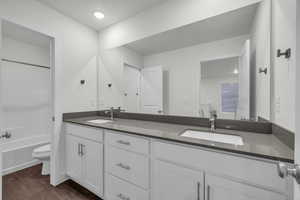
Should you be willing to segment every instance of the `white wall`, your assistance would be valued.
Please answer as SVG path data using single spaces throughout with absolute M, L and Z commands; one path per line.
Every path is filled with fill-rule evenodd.
M 50 37 L 49 39 L 49 43 L 48 47 L 44 47 L 35 45 L 15 39 L 9 36 L 4 35 L 3 39 L 3 43 L 2 47 L 4 50 L 3 54 L 3 58 L 14 60 L 45 66 L 50 66 Z
M 97 55 L 98 43 L 97 32 L 77 22 L 34 0 L 28 0 L 24 1 L 20 0 L 2 0 L 0 3 L 0 17 L 19 24 L 33 28 L 37 31 L 45 33 L 50 33 L 59 37 L 60 44 L 58 44 L 61 48 L 62 77 L 61 78 L 62 83 L 61 88 L 63 90 L 62 95 L 63 104 L 62 106 L 63 112 L 93 110 L 97 108 Z M 86 79 L 87 83 L 85 86 L 81 86 L 79 82 L 82 79 Z
M 123 77 L 123 73 L 124 63 L 134 66 L 138 68 L 143 68 L 143 57 L 137 53 L 125 47 L 120 47 L 108 50 L 104 50 L 100 51 L 99 62 L 100 66 L 99 77 L 100 77 L 99 86 L 100 91 L 99 106 L 100 109 L 106 109 L 110 107 L 116 107 L 120 106 L 123 107 L 123 101 L 122 103 L 124 90 Z M 111 83 L 113 87 L 107 87 Z
M 271 0 L 264 0 L 259 4 L 252 28 L 250 49 L 251 47 L 251 79 L 256 81 L 251 81 L 251 111 L 253 111 L 249 114 L 253 117 L 259 116 L 269 120 L 271 119 L 271 115 L 270 111 L 271 107 L 270 103 L 271 87 L 270 88 L 271 82 L 271 74 L 270 53 L 271 31 Z M 260 68 L 267 68 L 267 74 L 258 73 Z
M 300 83 L 300 79 L 298 78 L 295 82 L 296 87 L 295 88 L 296 95 L 295 96 L 296 107 L 295 108 L 295 122 L 296 126 L 295 133 L 296 133 L 295 138 L 295 163 L 299 164 L 300 162 L 300 134 L 298 134 L 300 131 Z M 296 39 L 296 55 L 295 53 L 296 58 L 296 62 L 297 66 L 299 66 L 300 66 L 300 1 L 293 0 L 297 2 L 296 23 L 296 28 L 297 26 L 296 34 L 297 38 Z M 296 183 L 296 180 L 294 183 L 294 200 L 296 200 L 300 198 L 300 185 Z M 300 67 L 296 68 L 296 70 L 295 77 L 300 77 Z
M 273 90 L 273 94 L 271 98 L 273 101 L 272 103 L 274 112 L 272 115 L 272 121 L 290 130 L 295 131 L 295 83 L 296 55 L 295 53 L 296 49 L 296 0 L 273 0 L 273 4 L 272 41 L 272 57 L 273 76 L 272 85 L 274 86 Z M 285 59 L 284 57 L 278 58 L 276 56 L 276 52 L 278 48 L 284 51 L 289 48 L 293 49 L 292 50 L 292 55 L 290 59 Z
M 200 71 L 200 62 L 222 58 L 239 56 L 244 43 L 249 36 L 241 36 L 241 37 L 207 43 L 176 50 L 148 56 L 144 57 L 144 67 L 148 67 L 161 65 L 165 74 L 167 74 L 167 80 L 169 81 L 164 83 L 164 94 L 168 94 L 164 101 L 164 110 L 167 110 L 169 114 L 193 116 L 199 116 L 198 110 L 199 102 L 199 93 Z
M 36 135 L 46 134 L 50 134 L 51 128 L 51 117 L 52 113 L 51 108 L 51 75 L 49 69 L 40 68 L 19 64 L 7 62 L 2 63 L 0 83 L 1 81 L 1 108 L 4 116 L 3 119 L 4 124 L 0 127 L 11 131 L 13 140 Z M 20 41 L 4 36 L 2 49 L 3 51 L 3 58 L 17 61 L 50 66 L 50 38 L 48 47 L 41 47 Z
M 228 0 L 224 1 L 216 0 L 203 1 L 197 0 L 169 0 L 162 3 L 139 14 L 103 30 L 100 34 L 100 45 L 104 48 L 112 48 L 124 45 L 128 43 L 148 37 L 169 30 L 176 28 L 211 17 L 255 3 L 260 2 L 260 0 Z

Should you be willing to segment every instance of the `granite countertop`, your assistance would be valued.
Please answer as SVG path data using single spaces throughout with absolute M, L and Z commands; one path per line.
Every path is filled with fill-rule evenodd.
M 294 151 L 289 147 L 280 141 L 277 137 L 272 134 L 266 134 L 247 132 L 221 129 L 217 129 L 217 133 L 238 135 L 242 137 L 244 145 L 235 145 L 190 138 L 180 136 L 181 133 L 188 129 L 196 130 L 209 131 L 209 129 L 197 126 L 179 125 L 175 124 L 138 120 L 124 119 L 116 118 L 113 122 L 101 124 L 90 123 L 86 121 L 97 119 L 110 119 L 98 116 L 89 116 L 91 117 L 86 117 L 65 119 L 64 122 L 74 123 L 76 124 L 113 130 L 125 132 L 129 134 L 139 135 L 154 138 L 176 142 L 203 147 L 207 148 L 252 156 L 259 158 L 270 159 L 274 161 L 279 161 L 293 163 L 294 161 Z

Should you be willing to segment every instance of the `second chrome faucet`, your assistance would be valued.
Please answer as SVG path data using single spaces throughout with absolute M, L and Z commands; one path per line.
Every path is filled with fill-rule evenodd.
M 114 109 L 114 107 L 109 108 L 111 109 L 105 111 L 105 114 L 108 114 L 109 112 L 110 116 L 110 120 L 113 121 L 114 119 L 114 114 L 116 111 L 119 115 L 119 113 L 124 111 L 126 110 L 122 110 L 121 107 L 118 107 L 118 109 Z
M 216 130 L 216 123 L 217 115 L 215 114 L 213 114 L 209 120 L 210 124 L 210 128 L 211 132 L 215 132 Z

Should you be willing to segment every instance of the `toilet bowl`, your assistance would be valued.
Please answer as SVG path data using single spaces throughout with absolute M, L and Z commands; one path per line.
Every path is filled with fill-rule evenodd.
M 33 150 L 32 157 L 41 161 L 42 163 L 42 175 L 49 175 L 50 173 L 50 160 L 51 148 L 50 144 L 46 144 L 48 145 L 41 146 Z

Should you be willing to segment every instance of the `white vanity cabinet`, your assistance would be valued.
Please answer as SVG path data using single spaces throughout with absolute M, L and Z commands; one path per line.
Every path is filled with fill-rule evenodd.
M 159 160 L 154 162 L 153 167 L 153 199 L 158 200 L 166 200 L 170 199 L 175 200 L 203 200 L 204 195 L 203 191 L 204 185 L 204 176 L 202 172 L 183 167 L 179 166 L 167 162 L 159 161 Z
M 282 200 L 290 200 L 288 188 L 292 187 L 290 180 L 285 180 L 280 178 L 277 173 L 276 164 L 263 161 L 259 161 L 241 157 L 215 152 L 174 144 L 159 142 L 153 142 L 152 145 L 152 179 L 152 200 L 164 200 L 168 199 L 179 200 L 183 199 L 190 200 Z
M 99 129 L 84 127 L 78 125 L 66 124 L 66 161 L 67 175 L 72 179 L 96 194 L 101 197 L 103 196 L 103 134 L 103 130 Z
M 131 135 L 124 132 L 92 128 L 73 124 L 66 124 L 66 154 L 67 176 L 106 200 L 292 200 L 292 179 L 281 179 L 278 175 L 276 162 L 265 160 L 203 148 L 139 136 Z
M 105 130 L 105 200 L 149 200 L 150 176 L 150 164 L 149 151 L 150 143 L 148 139 L 146 138 L 131 136 L 125 133 L 114 131 Z
M 212 175 L 206 174 L 205 179 L 205 200 L 286 200 L 287 196 L 261 188 L 241 183 L 224 178 Z

